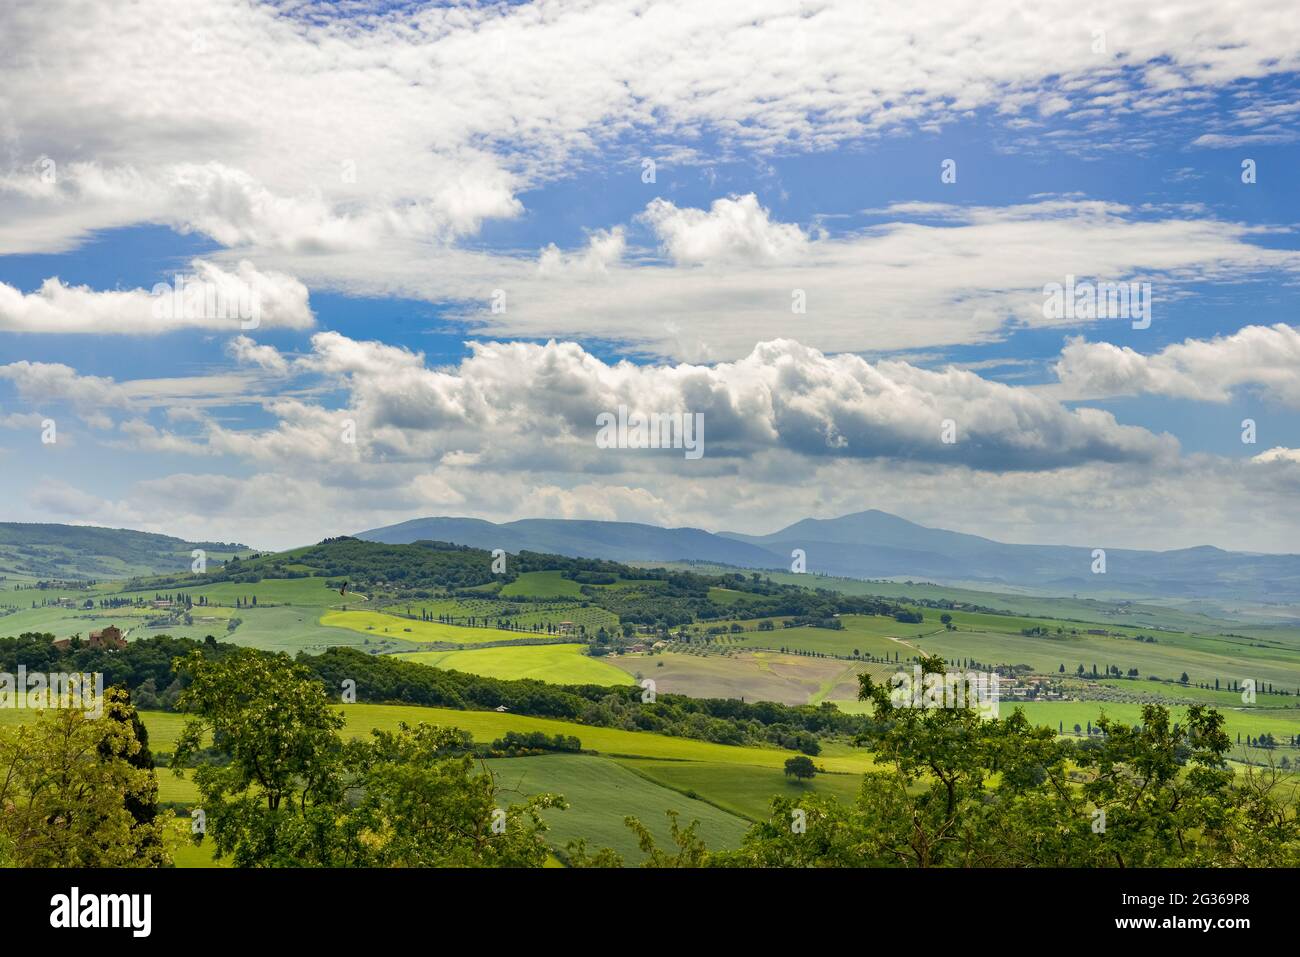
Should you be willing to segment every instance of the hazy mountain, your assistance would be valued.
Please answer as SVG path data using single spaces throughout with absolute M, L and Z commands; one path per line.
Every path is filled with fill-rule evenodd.
M 578 557 L 603 558 L 613 560 L 676 561 L 693 559 L 747 567 L 774 567 L 775 561 L 768 550 L 693 528 L 666 529 L 646 524 L 598 521 L 531 519 L 499 524 L 477 519 L 438 517 L 414 520 L 356 534 L 357 538 L 393 544 L 407 544 L 421 540 L 444 541 L 486 549 L 502 548 L 511 553 L 526 550 Z
M 43 579 L 116 579 L 190 569 L 192 549 L 202 548 L 210 560 L 220 561 L 232 554 L 249 552 L 246 546 L 232 543 L 206 542 L 189 542 L 170 536 L 125 529 L 53 524 L 0 523 L 0 576 L 11 578 L 21 576 Z
M 1093 574 L 1093 547 L 1007 544 L 978 536 L 923 526 L 881 511 L 871 510 L 832 519 L 806 519 L 768 535 L 716 534 L 693 528 L 666 529 L 637 523 L 536 519 L 497 524 L 471 518 L 426 518 L 357 534 L 359 538 L 401 544 L 426 539 L 511 551 L 527 550 L 628 561 L 707 561 L 752 568 L 788 569 L 795 548 L 805 551 L 808 571 L 856 578 L 910 577 L 945 582 L 974 582 L 1031 587 L 1059 593 L 1158 595 L 1293 603 L 1300 599 L 1300 556 L 1235 553 L 1208 546 L 1162 552 L 1106 548 L 1106 574 Z

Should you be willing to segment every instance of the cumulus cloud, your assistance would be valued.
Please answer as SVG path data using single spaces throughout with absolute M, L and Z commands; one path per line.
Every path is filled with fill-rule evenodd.
M 626 249 L 626 231 L 621 225 L 608 230 L 596 230 L 589 236 L 587 246 L 578 253 L 564 253 L 554 244 L 548 245 L 539 256 L 538 270 L 541 275 L 551 276 L 571 274 L 594 276 L 606 274 L 610 266 L 619 263 Z
M 1293 449 L 1285 447 L 1274 447 L 1253 457 L 1252 461 L 1261 464 L 1270 464 L 1274 463 L 1293 466 L 1300 466 L 1300 449 Z
M 788 339 L 761 343 L 744 359 L 711 365 L 606 363 L 574 343 L 472 343 L 472 354 L 453 369 L 428 369 L 421 355 L 399 347 L 324 332 L 312 337 L 312 352 L 294 363 L 296 372 L 336 378 L 347 391 L 346 408 L 331 410 L 289 398 L 266 404 L 278 420 L 275 428 L 243 432 L 208 423 L 208 443 L 222 452 L 251 459 L 343 462 L 437 460 L 453 455 L 473 454 L 476 466 L 527 469 L 547 466 L 597 474 L 624 468 L 637 452 L 612 452 L 595 447 L 596 416 L 623 407 L 648 413 L 702 414 L 708 458 L 724 462 L 776 451 L 804 457 L 893 458 L 960 465 L 980 469 L 1043 469 L 1089 461 L 1149 462 L 1178 452 L 1174 439 L 1118 423 L 1109 413 L 1087 408 L 1071 410 L 1030 390 L 993 382 L 967 370 L 929 371 L 898 361 L 872 363 L 853 355 L 829 356 Z M 351 422 L 356 443 L 340 439 Z
M 807 250 L 809 239 L 797 225 L 773 222 L 768 210 L 760 206 L 754 193 L 742 196 L 716 199 L 708 211 L 678 207 L 664 199 L 654 199 L 642 214 L 662 243 L 668 255 L 677 265 L 692 265 L 741 262 L 754 265 L 787 264 L 799 259 Z
M 1232 334 L 1207 340 L 1190 339 L 1166 347 L 1158 353 L 1143 355 L 1130 348 L 1103 342 L 1089 343 L 1080 338 L 1070 338 L 1054 368 L 1065 393 L 1081 398 L 1147 394 L 1214 402 L 1227 402 L 1236 390 L 1244 388 L 1287 406 L 1300 409 L 1300 329 L 1283 324 L 1268 326 L 1247 326 Z
M 37 291 L 28 294 L 0 281 L 0 331 L 53 334 L 82 333 L 129 335 L 156 334 L 188 328 L 234 330 L 258 326 L 303 329 L 315 325 L 305 285 L 292 277 L 276 271 L 261 272 L 246 260 L 230 268 L 196 258 L 191 264 L 191 272 L 177 275 L 171 283 L 160 283 L 150 290 L 95 290 L 85 286 L 68 286 L 55 276 L 44 281 Z
M 275 374 L 288 373 L 289 363 L 274 346 L 260 345 L 248 336 L 241 335 L 233 338 L 227 344 L 227 351 L 239 364 L 252 365 Z

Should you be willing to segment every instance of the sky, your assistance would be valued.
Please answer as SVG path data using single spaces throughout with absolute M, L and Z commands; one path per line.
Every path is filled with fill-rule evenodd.
M 1295 552 L 1300 538 L 1300 22 L 1289 2 L 860 2 L 607 0 L 498 4 L 17 0 L 0 10 L 0 521 L 110 525 L 281 549 L 423 516 L 604 519 L 754 533 L 871 508 L 1004 541 L 1163 549 L 1210 545 L 1244 551 Z M 702 422 L 703 455 L 601 442 L 597 419 L 618 410 Z

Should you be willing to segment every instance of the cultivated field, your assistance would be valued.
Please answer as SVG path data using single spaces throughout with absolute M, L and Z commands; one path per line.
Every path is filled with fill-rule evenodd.
M 738 651 L 728 654 L 698 654 L 671 651 L 651 654 L 627 654 L 609 658 L 611 664 L 631 675 L 653 679 L 659 692 L 701 697 L 736 698 L 748 701 L 773 701 L 790 705 L 816 704 L 825 698 L 856 694 L 859 666 L 840 660 L 807 657 L 763 651 Z
M 566 643 L 558 644 L 503 646 L 461 651 L 434 651 L 399 653 L 401 659 L 435 667 L 509 680 L 527 678 L 561 684 L 631 685 L 632 677 L 606 659 L 585 655 L 586 645 Z

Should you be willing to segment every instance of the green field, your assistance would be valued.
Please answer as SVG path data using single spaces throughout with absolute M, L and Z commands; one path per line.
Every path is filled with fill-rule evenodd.
M 1223 689 L 1199 688 L 1174 682 L 1119 679 L 1098 679 L 1093 683 L 1122 693 L 1139 695 L 1154 700 L 1184 699 L 1212 705 L 1218 708 L 1294 708 L 1300 705 L 1300 698 L 1295 694 L 1270 694 L 1257 690 L 1254 704 L 1247 704 L 1242 701 L 1242 692 Z
M 493 621 L 498 618 L 507 619 L 521 627 L 541 626 L 543 636 L 547 625 L 558 626 L 561 621 L 570 621 L 576 629 L 581 626 L 594 635 L 602 626 L 611 631 L 618 629 L 619 617 L 606 609 L 593 605 L 576 602 L 507 602 L 495 599 L 458 597 L 433 601 L 394 602 L 373 610 L 389 610 L 418 617 L 423 614 L 435 619 L 446 616 L 454 622 L 470 617 L 483 618 Z
M 375 729 L 395 730 L 401 722 L 438 724 L 468 729 L 477 741 L 490 741 L 510 730 L 577 735 L 585 748 L 601 755 L 552 755 L 487 761 L 507 800 L 542 792 L 560 793 L 569 802 L 569 810 L 546 812 L 552 846 L 560 848 L 571 838 L 586 837 L 591 851 L 609 845 L 634 864 L 641 859 L 632 834 L 623 824 L 624 816 L 635 815 L 653 831 L 662 845 L 668 843 L 667 809 L 679 810 L 683 824 L 700 819 L 700 833 L 711 848 L 735 847 L 751 820 L 763 818 L 772 795 L 827 791 L 849 801 L 871 759 L 866 753 L 839 749 L 836 755 L 815 759 L 817 764 L 842 773 L 820 776 L 807 784 L 789 783 L 780 769 L 793 752 L 772 748 L 734 747 L 695 740 L 502 713 L 401 706 L 356 704 L 341 707 L 346 719 L 344 734 L 357 738 Z M 185 722 L 185 715 L 145 710 L 142 714 L 154 753 L 170 752 Z M 210 845 L 194 849 L 185 838 L 189 821 L 178 818 L 168 842 L 178 866 L 213 866 Z M 164 767 L 158 770 L 160 801 L 191 804 L 199 798 L 191 782 Z M 31 711 L 0 709 L 0 725 L 20 723 Z
M 1071 732 L 1075 723 L 1085 728 L 1090 721 L 1095 727 L 1099 714 L 1104 713 L 1112 719 L 1131 725 L 1140 723 L 1142 705 L 1131 703 L 1083 701 L 1079 702 L 1031 702 L 1020 704 L 1028 718 L 1035 723 L 1058 729 L 1063 725 L 1066 732 Z M 1235 743 L 1237 735 L 1256 737 L 1264 733 L 1271 733 L 1281 743 L 1300 733 L 1300 709 L 1219 709 L 1224 716 L 1226 731 Z M 1186 707 L 1174 707 L 1170 709 L 1175 721 L 1186 715 Z M 1294 748 L 1285 747 L 1277 749 L 1279 754 L 1295 754 Z M 1009 702 L 1002 702 L 1002 714 L 1009 714 L 1012 706 Z
M 583 725 L 572 722 L 490 711 L 466 711 L 398 705 L 353 704 L 341 707 L 347 720 L 345 733 L 354 736 L 367 735 L 372 728 L 395 730 L 400 722 L 414 723 L 419 722 L 458 727 L 470 732 L 476 741 L 492 741 L 510 730 L 525 732 L 539 731 L 552 736 L 558 734 L 578 736 L 584 748 L 606 755 L 622 755 L 671 760 L 781 768 L 793 752 L 776 748 L 722 745 L 700 740 L 674 737 L 652 733 Z M 831 771 L 860 772 L 870 765 L 870 758 L 864 751 L 856 754 L 816 759 Z
M 762 577 L 776 583 L 831 590 L 848 595 L 876 597 L 897 600 L 943 601 L 999 610 L 1026 617 L 1056 619 L 1061 623 L 1115 625 L 1143 629 L 1170 629 L 1198 633 L 1216 633 L 1230 624 L 1219 603 L 1184 599 L 1170 600 L 1147 598 L 1140 600 L 1087 598 L 1041 595 L 1027 589 L 1001 591 L 991 588 L 912 581 L 851 579 L 810 573 L 798 574 L 781 571 L 763 571 Z M 1284 627 L 1300 636 L 1300 625 L 1292 608 L 1243 609 L 1244 619 L 1265 618 L 1290 622 Z M 707 563 L 682 562 L 660 563 L 639 562 L 640 567 L 663 567 L 707 574 L 735 573 L 735 568 Z M 938 609 L 925 609 L 927 618 L 940 614 Z M 1273 629 L 1273 624 L 1255 626 L 1262 632 Z M 1234 625 L 1227 630 L 1246 631 Z
M 585 837 L 589 851 L 611 846 L 631 866 L 643 859 L 634 834 L 623 824 L 627 815 L 635 816 L 650 829 L 661 847 L 671 847 L 667 810 L 676 810 L 683 826 L 697 819 L 700 823 L 698 833 L 711 849 L 736 847 L 751 822 L 701 800 L 692 799 L 606 758 L 582 755 L 549 755 L 488 761 L 487 766 L 504 792 L 501 801 L 514 801 L 543 792 L 561 794 L 570 806 L 565 810 L 552 810 L 542 813 L 549 826 L 548 842 L 561 849 L 571 840 Z
M 386 638 L 415 643 L 423 642 L 468 645 L 504 641 L 517 642 L 530 636 L 525 633 L 489 628 L 475 628 L 404 618 L 379 612 L 350 610 L 326 612 L 319 622 L 326 627 L 356 632 L 375 638 Z
M 576 582 L 562 577 L 562 572 L 557 571 L 540 571 L 523 573 L 514 581 L 507 584 L 501 588 L 500 595 L 508 597 L 539 597 L 543 598 L 564 597 L 582 598 L 581 586 Z
M 840 619 L 844 627 L 838 630 L 822 628 L 800 627 L 786 628 L 779 625 L 772 631 L 749 631 L 725 638 L 726 643 L 753 648 L 782 648 L 851 657 L 855 652 L 880 657 L 892 657 L 896 652 L 902 661 L 915 653 L 891 638 L 891 636 L 907 638 L 941 629 L 937 621 L 918 624 L 902 624 L 889 617 L 876 616 L 844 615 Z
M 781 628 L 768 632 L 751 631 L 718 639 L 718 644 L 757 648 L 782 648 L 850 657 L 856 652 L 906 661 L 919 652 L 937 653 L 950 660 L 972 659 L 987 665 L 1027 665 L 1040 674 L 1074 674 L 1080 664 L 1090 674 L 1094 665 L 1102 671 L 1113 664 L 1125 672 L 1136 667 L 1141 677 L 1176 679 L 1185 671 L 1193 683 L 1253 679 L 1263 688 L 1267 683 L 1294 691 L 1300 689 L 1300 650 L 1282 641 L 1229 635 L 1199 635 L 1113 627 L 1105 629 L 1111 634 L 1089 634 L 1077 624 L 964 612 L 952 612 L 955 631 L 942 628 L 935 613 L 927 610 L 922 624 L 900 623 L 889 617 L 842 615 L 843 629 Z M 1049 627 L 1047 635 L 1023 635 L 1021 629 Z M 1154 636 L 1155 642 L 1138 641 L 1129 634 Z
M 372 729 L 395 731 L 402 722 L 459 727 L 470 732 L 476 741 L 490 742 L 511 730 L 524 732 L 539 731 L 552 736 L 558 734 L 578 736 L 584 749 L 609 755 L 775 768 L 781 768 L 793 752 L 776 748 L 725 745 L 694 739 L 674 737 L 654 733 L 584 725 L 573 722 L 491 711 L 467 711 L 406 705 L 357 704 L 339 706 L 346 719 L 344 733 L 352 737 L 368 735 Z M 171 752 L 187 718 L 183 714 L 155 711 L 140 712 L 149 733 L 151 749 L 156 752 Z M 861 772 L 871 764 L 866 752 L 817 758 L 817 763 L 831 771 Z M 22 709 L 0 709 L 0 725 L 18 724 L 33 713 Z
M 771 701 L 791 705 L 815 704 L 824 698 L 856 693 L 857 675 L 862 666 L 835 659 L 816 658 L 763 651 L 735 651 L 728 654 L 696 654 L 674 649 L 665 653 L 611 655 L 611 664 L 629 674 L 653 679 L 659 693 L 682 694 L 695 697 L 734 698 L 750 701 Z
M 1157 645 L 1121 638 L 1091 635 L 1047 637 L 946 631 L 909 641 L 916 647 L 952 659 L 972 658 L 988 664 L 1027 664 L 1041 674 L 1055 674 L 1063 664 L 1066 674 L 1074 673 L 1080 664 L 1090 673 L 1095 664 L 1103 673 L 1108 665 L 1116 665 L 1124 672 L 1135 666 L 1143 677 L 1177 678 L 1185 670 L 1192 682 L 1252 678 L 1292 689 L 1300 682 L 1300 653 L 1292 650 L 1258 647 L 1243 639 L 1162 634 Z
M 463 651 L 436 651 L 401 653 L 395 657 L 431 666 L 509 680 L 527 678 L 560 684 L 631 685 L 634 681 L 630 675 L 602 658 L 594 658 L 585 654 L 586 646 L 574 643 L 556 644 L 503 646 Z
M 138 596 L 149 600 L 159 593 L 182 591 L 197 599 L 204 595 L 211 604 L 233 607 L 238 599 L 249 603 L 255 596 L 259 604 L 304 606 L 316 608 L 332 607 L 361 601 L 361 597 L 350 593 L 345 597 L 326 584 L 327 579 L 318 577 L 275 579 L 267 578 L 255 583 L 222 582 L 194 587 L 160 588 L 118 593 L 126 597 Z
M 809 781 L 798 781 L 788 777 L 779 769 L 729 765 L 711 765 L 696 763 L 656 761 L 634 758 L 620 758 L 617 762 L 655 782 L 684 793 L 693 793 L 725 810 L 753 821 L 766 820 L 770 813 L 770 803 L 773 796 L 796 798 L 811 793 L 830 794 L 849 804 L 856 799 L 862 784 L 861 774 L 820 774 Z M 822 760 L 815 757 L 814 762 L 820 766 Z
M 234 613 L 241 620 L 238 628 L 233 632 L 218 635 L 220 640 L 262 649 L 293 654 L 299 651 L 318 653 L 332 647 L 347 646 L 381 651 L 404 650 L 413 647 L 407 636 L 399 633 L 383 634 L 326 626 L 319 621 L 320 609 L 295 606 L 279 606 L 265 608 L 241 609 Z

